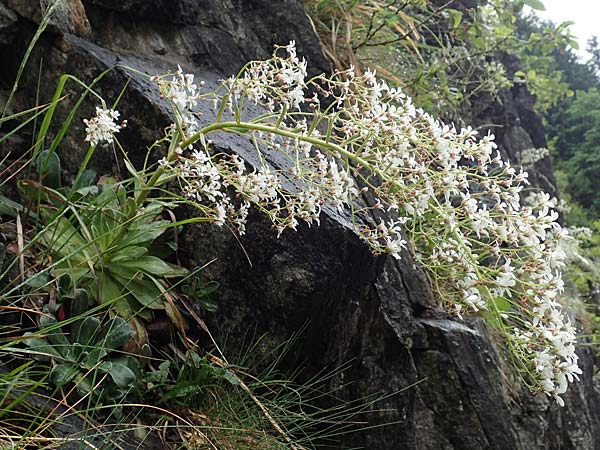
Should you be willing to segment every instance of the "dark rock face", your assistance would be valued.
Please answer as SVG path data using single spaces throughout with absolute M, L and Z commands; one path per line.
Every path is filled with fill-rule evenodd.
M 509 450 L 556 449 L 591 450 L 600 448 L 600 413 L 593 381 L 594 364 L 591 350 L 580 350 L 584 381 L 573 385 L 561 410 L 543 397 L 534 398 L 520 391 L 504 361 L 493 334 L 478 320 L 459 322 L 440 311 L 426 277 L 406 253 L 401 261 L 375 257 L 346 226 L 343 217 L 325 213 L 320 228 L 306 228 L 277 238 L 267 222 L 255 215 L 242 242 L 224 230 L 206 226 L 190 227 L 182 238 L 182 247 L 190 264 L 204 264 L 217 257 L 206 272 L 221 283 L 219 310 L 210 328 L 227 339 L 225 350 L 235 354 L 249 337 L 265 335 L 254 352 L 260 357 L 304 328 L 286 362 L 291 367 L 304 365 L 307 375 L 347 364 L 349 369 L 332 380 L 332 385 L 341 387 L 340 395 L 351 400 L 375 394 L 386 395 L 366 417 L 370 425 L 389 424 L 344 437 L 344 445 L 375 450 Z M 167 72 L 178 64 L 211 82 L 237 71 L 247 60 L 268 57 L 274 44 L 284 44 L 294 38 L 314 73 L 330 68 L 298 0 L 81 0 L 90 32 L 76 33 L 61 20 L 40 40 L 23 78 L 14 109 L 32 105 L 40 62 L 43 56 L 41 101 L 51 98 L 58 76 L 67 71 L 88 82 L 108 67 L 120 64 L 151 74 Z M 127 79 L 131 80 L 119 109 L 130 125 L 118 136 L 135 164 L 142 161 L 146 146 L 155 140 L 168 120 L 168 110 L 147 78 L 118 67 L 100 81 L 97 88 L 108 101 L 116 98 Z M 525 148 L 544 145 L 543 132 L 525 91 L 506 92 L 503 105 L 486 103 L 476 113 L 483 124 L 487 118 L 501 119 L 502 129 L 495 132 L 504 152 L 514 158 Z M 4 0 L 0 5 L 0 54 L 5 62 L 1 81 L 9 87 L 26 46 L 35 30 L 36 13 L 18 7 L 38 0 Z M 87 102 L 61 150 L 65 168 L 76 171 L 84 152 L 81 118 L 91 116 L 94 104 Z M 252 162 L 252 153 L 244 139 L 227 137 L 216 144 L 235 152 Z M 108 149 L 93 162 L 100 173 L 112 173 L 119 165 Z M 542 174 L 553 185 L 549 161 L 544 161 Z M 75 95 L 78 89 L 70 86 L 68 94 Z M 72 9 L 61 12 L 71 18 Z
M 506 156 L 514 163 L 520 163 L 524 152 L 533 148 L 545 148 L 547 145 L 544 128 L 541 119 L 534 110 L 535 98 L 523 85 L 517 84 L 510 89 L 505 89 L 500 92 L 498 98 L 493 98 L 488 94 L 475 99 L 473 103 L 473 110 L 468 112 L 473 125 L 493 124 L 491 131 L 496 135 L 496 141 Z M 550 158 L 546 157 L 534 163 L 533 167 L 527 167 L 531 184 L 540 188 L 553 196 L 557 197 L 556 183 Z M 522 69 L 520 61 L 513 55 L 500 55 L 499 59 L 505 67 L 509 78 L 514 76 L 514 73 Z

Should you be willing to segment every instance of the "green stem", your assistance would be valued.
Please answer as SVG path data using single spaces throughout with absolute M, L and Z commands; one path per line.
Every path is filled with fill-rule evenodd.
M 267 132 L 313 144 L 320 147 L 324 147 L 334 151 L 340 155 L 345 157 L 359 164 L 363 167 L 388 180 L 386 174 L 375 168 L 367 161 L 363 159 L 339 145 L 309 136 L 305 136 L 295 132 L 273 126 L 250 122 L 244 122 L 226 121 L 211 124 L 203 128 L 195 134 L 183 142 L 180 147 L 184 148 L 196 142 L 201 136 L 215 131 L 231 129 L 235 132 L 236 129 L 251 130 Z

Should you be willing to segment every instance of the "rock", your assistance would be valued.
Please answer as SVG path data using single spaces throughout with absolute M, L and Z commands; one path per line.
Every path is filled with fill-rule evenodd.
M 320 372 L 335 372 L 329 382 L 340 398 L 354 401 L 376 394 L 382 398 L 356 419 L 375 427 L 341 438 L 347 446 L 363 446 L 370 450 L 466 450 L 492 449 L 505 450 L 566 449 L 589 450 L 600 448 L 600 410 L 593 378 L 595 363 L 591 350 L 580 350 L 584 378 L 565 395 L 566 407 L 561 409 L 548 399 L 521 392 L 494 334 L 478 320 L 460 321 L 442 312 L 425 276 L 406 251 L 401 261 L 374 256 L 348 227 L 345 218 L 328 210 L 319 228 L 300 227 L 298 233 L 285 233 L 279 240 L 268 222 L 254 213 L 245 236 L 239 240 L 225 230 L 209 226 L 189 226 L 180 238 L 182 257 L 192 265 L 203 265 L 214 259 L 204 273 L 221 284 L 218 314 L 205 318 L 228 354 L 239 354 L 253 340 L 265 335 L 252 350 L 253 359 L 269 358 L 273 349 L 295 339 L 292 349 L 282 361 L 291 371 L 301 365 L 305 378 Z M 330 68 L 298 0 L 82 0 L 90 26 L 89 34 L 76 36 L 63 27 L 62 34 L 44 34 L 33 54 L 30 67 L 37 67 L 43 56 L 44 68 L 40 82 L 42 101 L 50 99 L 59 76 L 67 71 L 88 82 L 109 67 L 117 65 L 95 87 L 109 102 L 115 99 L 128 80 L 129 84 L 118 108 L 130 124 L 118 135 L 134 164 L 142 164 L 146 150 L 169 121 L 169 112 L 145 74 L 163 73 L 179 64 L 211 83 L 238 71 L 247 60 L 268 57 L 274 44 L 284 44 L 295 38 L 301 55 L 306 55 L 313 74 Z M 531 98 L 522 88 L 504 92 L 502 103 L 484 98 L 472 113 L 479 123 L 497 123 L 503 126 L 494 130 L 504 153 L 515 159 L 524 148 L 545 146 L 539 118 L 533 113 Z M 36 15 L 25 8 L 33 3 L 3 0 L 23 17 L 6 29 L 17 34 L 0 42 L 0 52 L 8 72 L 16 73 L 20 57 L 35 30 Z M 85 152 L 82 118 L 92 116 L 94 103 L 87 101 L 76 117 L 70 137 L 60 146 L 64 167 L 72 173 L 77 170 Z M 38 70 L 25 71 L 15 105 L 17 110 L 34 104 Z M 236 152 L 252 164 L 255 152 L 243 137 L 221 136 L 216 143 L 223 150 Z M 124 170 L 109 148 L 100 149 L 92 164 L 101 174 Z M 542 162 L 539 175 L 550 189 L 554 182 L 549 161 Z M 77 87 L 69 85 L 70 101 L 78 95 Z M 60 106 L 58 113 L 64 117 L 68 104 Z M 131 66 L 140 72 L 127 71 L 123 66 Z M 345 365 L 342 373 L 334 370 Z
M 475 107 L 469 112 L 473 125 L 495 124 L 490 131 L 496 135 L 496 142 L 500 145 L 500 149 L 509 160 L 516 164 L 520 162 L 522 152 L 534 148 L 543 148 L 547 147 L 544 128 L 541 119 L 534 110 L 535 98 L 524 85 L 518 84 L 509 89 L 502 89 L 496 99 L 484 94 L 472 102 Z M 547 192 L 553 197 L 558 197 L 555 179 L 550 158 L 546 156 L 535 163 L 533 167 L 526 167 L 530 175 L 529 180 L 531 184 Z M 506 68 L 509 79 L 513 77 L 515 72 L 522 69 L 521 64 L 516 57 L 508 55 L 499 55 L 500 60 Z
M 57 4 L 54 10 L 50 21 L 51 29 L 61 32 L 74 34 L 82 36 L 87 35 L 90 31 L 90 25 L 87 19 L 85 9 L 80 0 L 60 0 Z M 39 24 L 42 18 L 43 14 L 56 1 L 50 0 L 8 0 L 8 7 L 20 15 Z
M 0 32 L 4 32 L 5 30 L 10 28 L 16 23 L 18 19 L 18 15 L 14 11 L 3 4 L 0 4 Z
M 299 54 L 307 58 L 313 75 L 328 71 L 332 67 L 320 47 L 318 39 L 311 30 L 308 18 L 297 0 L 283 0 L 275 3 L 264 0 L 97 0 L 83 0 L 93 29 L 93 40 L 100 45 L 120 53 L 132 52 L 139 55 L 163 55 L 165 60 L 174 64 L 191 65 L 198 68 L 229 75 L 236 72 L 249 60 L 266 58 L 272 53 L 274 45 L 285 45 L 291 40 L 296 39 Z

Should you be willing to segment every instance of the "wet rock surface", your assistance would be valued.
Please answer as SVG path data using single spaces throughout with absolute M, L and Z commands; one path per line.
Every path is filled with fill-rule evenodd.
M 580 351 L 583 381 L 574 385 L 565 399 L 567 407 L 560 409 L 547 399 L 519 391 L 493 334 L 478 320 L 462 322 L 441 312 L 424 273 L 414 265 L 408 252 L 401 261 L 374 257 L 338 215 L 324 214 L 321 228 L 300 227 L 299 233 L 285 233 L 279 240 L 267 222 L 256 214 L 240 240 L 224 230 L 208 226 L 189 227 L 181 239 L 184 259 L 200 266 L 216 258 L 205 273 L 221 283 L 218 314 L 212 317 L 210 327 L 226 342 L 224 351 L 239 352 L 250 339 L 265 335 L 254 351 L 259 358 L 302 331 L 285 361 L 291 369 L 303 365 L 306 376 L 345 365 L 349 368 L 330 382 L 341 387 L 340 395 L 349 400 L 387 394 L 364 419 L 372 425 L 388 424 L 341 438 L 347 446 L 379 450 L 497 450 L 565 449 L 588 450 L 600 448 L 600 413 L 593 379 L 594 361 L 591 349 Z M 248 60 L 267 57 L 274 46 L 296 39 L 300 55 L 305 55 L 314 74 L 330 68 L 298 0 L 80 0 L 84 15 L 73 0 L 80 22 L 90 24 L 86 32 L 75 31 L 68 20 L 57 20 L 41 38 L 25 71 L 14 106 L 15 110 L 32 106 L 40 72 L 41 102 L 50 99 L 59 76 L 66 71 L 89 83 L 104 69 L 118 65 L 98 83 L 98 89 L 109 102 L 116 98 L 127 80 L 131 81 L 118 109 L 130 123 L 119 137 L 134 163 L 141 164 L 147 148 L 169 121 L 169 111 L 148 79 L 121 66 L 128 66 L 149 74 L 163 73 L 179 65 L 212 83 L 237 71 Z M 526 92 L 519 89 L 506 92 L 503 104 L 485 102 L 476 113 L 483 124 L 489 117 L 503 126 L 495 132 L 504 152 L 516 160 L 519 152 L 530 146 L 543 147 L 543 131 Z M 22 5 L 37 3 L 3 0 L 0 4 L 0 54 L 5 62 L 1 80 L 8 89 L 40 17 Z M 90 116 L 95 105 L 88 101 L 75 122 L 76 126 L 60 150 L 65 170 L 75 172 L 84 153 L 82 118 Z M 240 154 L 252 163 L 253 153 L 247 141 L 239 137 L 221 137 L 216 145 Z M 123 170 L 110 149 L 100 150 L 93 164 L 100 174 Z M 540 162 L 539 176 L 554 184 L 548 160 Z M 74 98 L 79 91 L 72 86 L 67 93 Z M 73 17 L 73 10 L 66 10 L 66 17 Z

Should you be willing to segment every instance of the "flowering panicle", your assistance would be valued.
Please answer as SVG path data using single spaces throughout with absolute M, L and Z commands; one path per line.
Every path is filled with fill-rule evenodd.
M 167 77 L 154 76 L 153 79 L 158 85 L 162 96 L 172 102 L 175 116 L 175 122 L 173 126 L 178 129 L 183 135 L 183 137 L 190 137 L 199 130 L 198 114 L 194 110 L 200 97 L 200 89 L 194 81 L 194 74 L 185 74 L 179 65 L 178 70 L 170 76 L 170 80 L 166 79 Z M 200 87 L 204 86 L 204 81 L 200 81 Z
M 162 94 L 171 100 L 182 117 L 191 116 L 196 101 L 217 101 L 222 110 L 231 109 L 234 122 L 219 118 L 210 127 L 210 131 L 243 133 L 254 143 L 262 164 L 251 168 L 238 157 L 213 150 L 201 128 L 197 136 L 203 144 L 162 161 L 164 171 L 179 178 L 184 192 L 217 226 L 229 221 L 243 234 L 251 205 L 268 215 L 278 232 L 296 228 L 300 222 L 318 224 L 322 208 L 349 209 L 356 232 L 376 253 L 400 257 L 410 239 L 416 259 L 428 270 L 448 308 L 459 315 L 486 310 L 509 340 L 516 365 L 532 374 L 532 389 L 555 397 L 559 403 L 567 385 L 581 373 L 575 352 L 575 331 L 556 300 L 563 287 L 560 271 L 565 255 L 561 243 L 566 237 L 558 222 L 554 204 L 547 194 L 538 193 L 521 202 L 528 180 L 527 173 L 500 158 L 492 133 L 481 137 L 470 127 L 459 130 L 442 123 L 415 106 L 403 92 L 378 80 L 371 70 L 358 77 L 351 68 L 332 77 L 320 76 L 306 82 L 306 61 L 298 59 L 294 44 L 278 48 L 272 60 L 249 63 L 240 75 L 222 82 L 226 92 L 219 97 L 199 95 L 191 77 L 178 71 L 170 82 L 158 77 Z M 265 114 L 245 122 L 249 112 L 241 110 L 248 104 L 262 105 Z M 264 162 L 268 152 L 278 152 L 277 168 Z M 356 198 L 364 193 L 375 200 L 367 207 Z M 182 126 L 198 131 L 198 124 Z M 180 119 L 181 124 L 192 123 L 192 119 Z
M 230 94 L 227 100 L 231 110 L 238 103 L 242 97 L 247 97 L 255 103 L 267 107 L 271 112 L 275 109 L 276 103 L 290 109 L 297 109 L 306 101 L 305 96 L 307 69 L 306 59 L 301 60 L 297 57 L 294 40 L 289 45 L 282 48 L 287 52 L 287 57 L 280 57 L 266 61 L 260 61 L 250 64 L 241 77 L 233 77 L 227 80 L 225 84 L 230 88 Z
M 121 124 L 116 123 L 120 115 L 118 111 L 111 109 L 96 107 L 96 116 L 90 119 L 84 119 L 83 121 L 86 126 L 86 136 L 85 141 L 90 142 L 91 145 L 95 145 L 101 142 L 111 143 L 115 140 L 113 134 L 117 133 L 126 126 L 126 121 L 121 122 Z

